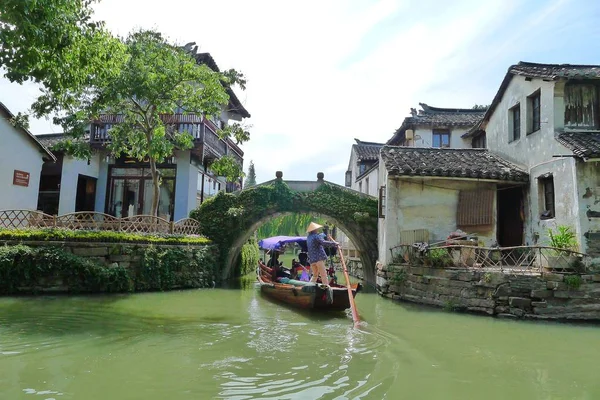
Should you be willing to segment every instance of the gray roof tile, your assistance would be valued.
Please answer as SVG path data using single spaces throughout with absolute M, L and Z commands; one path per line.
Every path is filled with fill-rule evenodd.
M 560 134 L 555 138 L 563 145 L 572 150 L 575 155 L 584 158 L 600 158 L 600 133 L 594 132 L 565 132 Z
M 365 142 L 355 139 L 357 144 L 353 145 L 356 152 L 358 161 L 365 161 L 378 160 L 379 156 L 379 151 L 385 144 L 370 142 Z
M 600 78 L 600 65 L 583 65 L 561 64 L 545 64 L 526 62 L 519 62 L 519 63 L 510 67 L 509 72 L 515 75 L 519 75 L 533 78 L 552 79 L 562 78 L 573 79 Z
M 381 149 L 382 159 L 389 174 L 399 176 L 428 176 L 451 177 L 479 179 L 488 179 L 525 182 L 529 180 L 529 176 L 523 169 L 484 149 L 450 149 L 386 146 Z

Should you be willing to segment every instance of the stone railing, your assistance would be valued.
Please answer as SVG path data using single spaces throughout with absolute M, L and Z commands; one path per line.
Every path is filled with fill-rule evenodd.
M 196 220 L 185 218 L 175 222 L 151 215 L 139 215 L 122 218 L 117 218 L 107 214 L 96 212 L 78 212 L 55 216 L 32 210 L 1 210 L 0 215 L 0 228 L 8 229 L 31 228 L 60 228 L 74 230 L 104 230 L 134 233 L 163 233 L 189 235 L 198 234 L 200 225 Z

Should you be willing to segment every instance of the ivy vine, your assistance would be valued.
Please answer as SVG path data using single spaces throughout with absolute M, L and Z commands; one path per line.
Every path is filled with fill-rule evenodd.
M 206 201 L 198 208 L 190 213 L 190 217 L 199 221 L 201 226 L 201 233 L 219 247 L 221 266 L 225 261 L 229 250 L 239 235 L 248 231 L 257 221 L 279 212 L 310 213 L 322 214 L 335 220 L 341 225 L 350 226 L 359 226 L 373 230 L 377 230 L 377 220 L 378 208 L 376 199 L 366 196 L 360 196 L 340 186 L 323 183 L 316 190 L 309 192 L 299 192 L 291 190 L 284 181 L 276 181 L 268 185 L 252 187 L 234 194 L 220 193 L 216 196 Z

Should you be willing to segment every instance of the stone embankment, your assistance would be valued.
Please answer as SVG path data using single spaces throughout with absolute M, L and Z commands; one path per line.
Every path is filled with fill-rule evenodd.
M 87 293 L 99 293 L 109 291 L 125 292 L 214 287 L 217 273 L 216 257 L 217 249 L 214 245 L 178 244 L 144 244 L 122 243 L 38 241 L 0 241 L 0 247 L 4 252 L 0 262 L 0 275 L 5 280 L 0 283 L 0 294 Z
M 377 266 L 377 289 L 380 294 L 388 298 L 441 307 L 450 310 L 478 313 L 502 317 L 553 320 L 581 320 L 600 321 L 600 274 L 592 275 L 552 273 L 548 272 L 521 274 L 470 269 L 435 268 L 423 266 L 397 265 Z

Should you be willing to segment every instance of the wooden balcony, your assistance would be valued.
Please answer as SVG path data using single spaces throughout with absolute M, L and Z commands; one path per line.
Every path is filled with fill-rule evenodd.
M 204 162 L 209 162 L 227 155 L 231 155 L 241 166 L 243 163 L 243 153 L 235 143 L 229 139 L 221 139 L 217 134 L 218 128 L 209 120 L 201 116 L 193 114 L 163 114 L 161 117 L 162 121 L 171 129 L 181 132 L 187 132 L 192 135 L 194 143 L 192 153 L 201 158 Z M 116 124 L 123 122 L 123 115 L 108 114 L 104 114 L 97 120 L 92 123 L 90 138 L 91 147 L 99 148 L 104 146 L 110 142 L 110 129 Z

